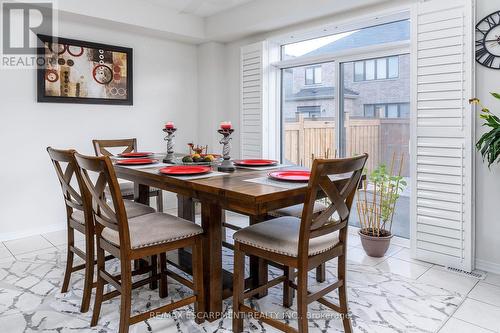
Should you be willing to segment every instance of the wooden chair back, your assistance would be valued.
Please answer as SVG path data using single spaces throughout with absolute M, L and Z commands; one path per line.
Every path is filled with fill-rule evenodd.
M 94 139 L 92 141 L 96 156 L 112 156 L 116 155 L 112 153 L 106 148 L 124 148 L 120 153 L 126 153 L 133 152 L 137 151 L 137 138 L 130 138 L 132 139 L 127 139 L 105 140 L 100 140 Z
M 99 237 L 103 229 L 107 227 L 118 232 L 120 241 L 120 249 L 130 249 L 130 243 L 128 221 L 125 208 L 118 181 L 111 161 L 109 157 L 105 156 L 96 157 L 83 155 L 76 153 L 74 154 L 78 168 L 77 172 L 79 172 L 84 183 L 92 199 L 92 212 L 94 216 L 95 228 L 96 235 Z M 109 188 L 109 194 L 111 195 L 112 203 L 110 203 L 106 200 L 105 193 L 106 186 Z
M 340 242 L 344 242 L 347 235 L 347 229 L 350 212 L 356 191 L 358 187 L 368 155 L 366 153 L 359 156 L 349 158 L 333 159 L 317 159 L 313 161 L 311 176 L 308 185 L 308 190 L 302 214 L 302 219 L 299 243 L 299 254 L 307 255 L 309 246 L 309 240 L 313 238 L 325 235 L 340 230 Z M 314 204 L 320 192 L 323 192 L 330 201 L 328 208 L 318 215 L 313 214 Z M 343 181 L 338 181 L 338 177 L 345 177 L 345 173 L 350 175 Z M 337 213 L 339 217 L 338 221 L 332 219 L 333 213 Z
M 85 224 L 88 224 L 89 217 L 91 219 L 90 202 L 89 194 L 86 190 L 76 172 L 77 166 L 74 156 L 75 150 L 59 150 L 51 147 L 47 147 L 47 151 L 56 172 L 63 193 L 68 217 L 72 216 L 73 210 L 78 210 L 84 212 Z M 78 187 L 73 186 L 72 181 L 76 178 Z

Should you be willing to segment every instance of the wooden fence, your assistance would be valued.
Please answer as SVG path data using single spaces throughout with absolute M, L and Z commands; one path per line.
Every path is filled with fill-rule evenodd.
M 399 157 L 401 153 L 405 153 L 405 161 L 402 175 L 409 176 L 408 146 L 410 129 L 409 124 L 409 119 L 387 119 L 351 118 L 347 116 L 345 122 L 346 152 L 347 156 L 366 152 L 370 155 L 367 165 L 368 172 L 384 162 L 389 168 L 394 151 Z M 285 122 L 284 145 L 285 158 L 292 163 L 309 167 L 312 163 L 312 156 L 324 158 L 328 151 L 331 158 L 334 154 L 335 144 L 335 121 L 306 120 L 301 116 L 297 122 Z

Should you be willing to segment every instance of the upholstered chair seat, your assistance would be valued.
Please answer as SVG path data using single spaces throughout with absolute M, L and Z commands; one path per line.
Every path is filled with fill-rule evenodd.
M 132 218 L 147 214 L 156 213 L 155 209 L 149 206 L 145 205 L 129 200 L 124 200 L 125 209 L 126 209 L 128 218 Z M 72 219 L 84 225 L 84 215 L 83 211 L 79 210 L 74 210 L 71 216 Z
M 289 216 L 300 218 L 302 214 L 303 208 L 303 204 L 299 204 L 291 206 L 275 210 L 270 212 L 269 215 L 276 217 Z M 313 214 L 317 214 L 327 209 L 326 205 L 320 202 L 316 201 L 313 208 Z
M 121 193 L 123 198 L 129 198 L 134 196 L 134 182 L 124 181 L 119 183 Z M 154 193 L 160 191 L 158 188 L 151 187 L 149 191 L 151 193 L 149 194 Z M 105 192 L 108 196 L 109 194 L 109 190 L 107 187 Z
M 203 233 L 203 229 L 199 226 L 191 222 L 175 216 L 163 213 L 155 213 L 144 215 L 134 218 L 129 218 L 129 222 L 130 244 L 132 249 L 136 249 L 176 241 L 198 235 Z M 121 245 L 118 232 L 110 228 L 104 228 L 102 232 L 102 238 L 117 246 Z
M 281 217 L 253 225 L 237 231 L 233 236 L 235 241 L 268 251 L 293 257 L 298 257 L 298 248 L 301 219 L 293 217 Z M 339 241 L 338 231 L 337 232 L 311 239 L 309 245 L 309 256 L 313 256 L 327 251 L 335 246 Z

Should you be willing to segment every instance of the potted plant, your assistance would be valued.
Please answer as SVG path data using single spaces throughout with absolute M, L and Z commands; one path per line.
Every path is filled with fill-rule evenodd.
M 384 164 L 380 165 L 369 174 L 368 180 L 364 182 L 363 188 L 358 191 L 357 200 L 357 209 L 361 226 L 359 234 L 363 248 L 368 255 L 374 257 L 383 257 L 389 247 L 392 236 L 392 223 L 397 201 L 407 185 L 405 179 L 401 175 L 403 164 L 403 155 L 401 155 L 398 175 L 394 174 L 395 155 L 394 153 L 389 171 Z
M 481 153 L 484 162 L 485 158 L 488 162 L 488 168 L 496 161 L 498 164 L 500 161 L 499 157 L 500 155 L 500 119 L 496 116 L 490 112 L 490 110 L 482 105 L 479 99 L 474 98 L 469 101 L 472 104 L 476 104 L 481 107 L 481 111 L 480 118 L 484 119 L 485 123 L 482 125 L 491 128 L 488 132 L 484 133 L 476 144 L 476 148 Z M 491 93 L 492 96 L 500 100 L 500 93 Z

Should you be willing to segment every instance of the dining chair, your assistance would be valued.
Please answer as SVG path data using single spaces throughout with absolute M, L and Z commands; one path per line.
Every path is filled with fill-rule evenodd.
M 235 243 L 233 286 L 233 332 L 238 333 L 243 329 L 243 314 L 247 313 L 257 317 L 264 322 L 282 331 L 304 333 L 308 332 L 308 304 L 316 301 L 341 314 L 345 332 L 351 332 L 352 328 L 348 313 L 346 282 L 346 261 L 348 221 L 352 204 L 368 155 L 364 154 L 356 157 L 330 160 L 322 159 L 314 160 L 301 218 L 288 216 L 277 218 L 253 225 L 236 232 L 233 236 Z M 293 302 L 293 289 L 297 290 L 297 308 L 298 330 L 244 304 L 244 300 L 253 296 L 266 289 L 276 285 L 283 282 L 283 307 L 290 307 Z M 268 261 L 276 262 L 283 265 L 283 275 L 251 290 L 244 290 L 244 275 L 245 255 L 254 255 Z M 314 293 L 308 291 L 308 271 L 334 258 L 338 258 L 336 281 L 323 289 Z M 332 203 L 320 215 L 314 216 L 313 210 L 318 194 L 325 195 Z M 323 297 L 334 289 L 339 289 L 339 304 L 334 304 Z M 338 219 L 331 218 L 337 212 Z
M 132 138 L 130 139 L 120 139 L 106 140 L 96 139 L 92 140 L 93 145 L 96 156 L 115 156 L 115 154 L 111 152 L 109 148 L 122 148 L 121 153 L 137 152 L 137 138 Z M 120 183 L 120 188 L 122 195 L 123 199 L 134 199 L 134 183 L 130 182 Z M 149 197 L 156 197 L 156 206 L 158 212 L 163 212 L 163 193 L 161 189 L 154 188 L 150 188 Z
M 74 157 L 75 150 L 60 150 L 48 147 L 47 150 L 55 170 L 62 189 L 65 203 L 67 220 L 67 256 L 66 267 L 62 287 L 63 294 L 68 291 L 70 279 L 72 273 L 80 270 L 85 270 L 83 294 L 80 311 L 87 312 L 89 307 L 93 285 L 93 280 L 95 261 L 94 236 L 94 227 L 92 215 L 91 199 L 88 192 L 82 182 L 77 171 L 76 161 Z M 127 200 L 125 204 L 128 215 L 134 217 L 155 212 L 151 207 Z M 75 243 L 75 230 L 85 236 L 85 250 L 80 249 Z M 84 264 L 73 266 L 74 256 L 75 254 L 84 260 Z
M 117 296 L 121 297 L 119 332 L 124 333 L 129 332 L 129 326 L 157 315 L 166 312 L 194 303 L 197 323 L 201 323 L 204 318 L 204 298 L 201 251 L 203 229 L 194 223 L 175 216 L 162 213 L 154 213 L 135 218 L 128 218 L 116 175 L 110 158 L 106 156 L 100 157 L 83 156 L 76 152 L 75 156 L 83 181 L 91 196 L 93 204 L 92 212 L 94 217 L 97 246 L 97 266 L 98 276 L 94 309 L 91 326 L 97 325 L 102 302 Z M 137 286 L 146 284 L 153 280 L 160 280 L 159 294 L 161 298 L 167 297 L 167 274 L 171 276 L 192 289 L 194 294 L 182 299 L 136 315 L 131 316 L 132 288 Z M 185 247 L 192 247 L 193 275 L 192 282 L 167 269 L 166 252 Z M 136 275 L 132 270 L 131 261 L 155 255 L 160 257 L 160 274 L 132 283 L 132 276 Z M 120 275 L 114 275 L 106 270 L 105 263 L 105 252 L 109 253 L 120 260 Z M 112 199 L 110 204 L 103 199 L 106 186 L 108 188 Z M 104 287 L 107 283 L 111 284 L 116 290 L 104 294 Z
M 289 216 L 299 218 L 301 217 L 304 206 L 304 204 L 299 204 L 291 206 L 275 210 L 268 213 L 270 216 L 276 218 Z M 316 268 L 316 281 L 321 283 L 326 281 L 326 265 L 327 264 L 323 263 Z M 313 208 L 313 215 L 318 216 L 328 208 L 328 206 L 320 201 L 315 201 Z
M 270 216 L 275 217 L 291 216 L 299 218 L 301 217 L 303 209 L 303 204 L 299 204 L 275 210 L 268 213 Z M 313 215 L 318 215 L 322 213 L 328 206 L 320 201 L 314 202 Z M 330 148 L 327 148 L 323 155 L 317 155 L 312 152 L 310 162 L 313 163 L 315 159 L 330 159 Z M 317 282 L 324 282 L 325 278 L 325 270 L 318 267 Z M 337 151 L 335 148 L 332 158 L 337 158 Z

